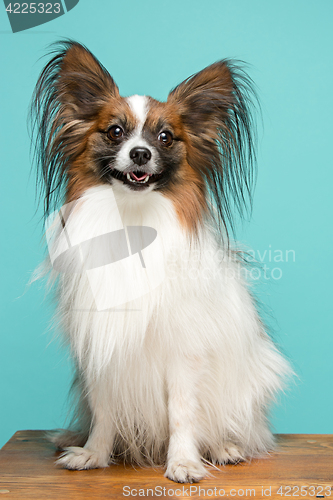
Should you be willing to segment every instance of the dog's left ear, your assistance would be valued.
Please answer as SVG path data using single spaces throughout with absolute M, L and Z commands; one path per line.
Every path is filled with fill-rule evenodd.
M 216 130 L 228 129 L 232 131 L 233 126 L 238 126 L 246 125 L 245 133 L 250 132 L 248 125 L 251 120 L 249 106 L 254 98 L 253 82 L 243 70 L 240 64 L 227 60 L 222 60 L 209 66 L 185 80 L 169 93 L 168 102 L 176 103 L 180 110 L 183 122 L 189 133 L 216 139 Z
M 214 122 L 210 124 L 214 127 L 214 123 L 223 122 L 223 119 L 227 119 L 229 109 L 232 108 L 235 100 L 233 95 L 235 86 L 230 69 L 226 61 L 220 61 L 204 69 L 198 73 L 188 78 L 171 91 L 168 97 L 168 102 L 176 102 L 180 108 L 183 121 L 186 128 L 192 131 L 197 130 L 198 133 L 203 132 L 211 120 Z
M 232 222 L 233 205 L 242 213 L 246 204 L 246 198 L 251 198 L 251 192 L 254 181 L 254 164 L 255 156 L 253 142 L 255 128 L 252 117 L 253 102 L 257 101 L 252 80 L 243 70 L 240 64 L 227 60 L 222 60 L 207 67 L 198 73 L 188 78 L 171 91 L 167 101 L 176 106 L 179 111 L 186 132 L 187 142 L 187 162 L 205 177 L 215 202 L 216 207 L 224 226 L 229 222 L 232 227 Z

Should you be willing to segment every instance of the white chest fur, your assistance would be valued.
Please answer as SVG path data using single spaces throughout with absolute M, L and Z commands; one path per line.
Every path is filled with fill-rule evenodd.
M 86 447 L 94 445 L 107 435 L 114 444 L 115 449 L 139 461 L 143 452 L 155 462 L 165 459 L 166 444 L 170 438 L 169 452 L 179 456 L 178 447 L 172 452 L 172 437 L 180 431 L 187 436 L 188 420 L 193 424 L 188 440 L 187 456 L 198 452 L 218 462 L 225 451 L 225 442 L 231 442 L 242 448 L 238 455 L 251 456 L 264 451 L 271 446 L 272 438 L 267 426 L 265 414 L 267 402 L 281 385 L 281 376 L 288 371 L 287 365 L 264 331 L 242 276 L 240 264 L 219 248 L 208 228 L 202 227 L 195 241 L 191 241 L 180 226 L 171 203 L 167 198 L 156 192 L 131 197 L 110 187 L 98 187 L 88 191 L 72 210 L 65 227 L 73 245 L 128 227 L 141 226 L 155 228 L 157 236 L 152 244 L 125 258 L 81 273 L 73 273 L 73 258 L 68 260 L 66 272 L 60 273 L 60 316 L 78 367 L 78 387 L 81 392 L 81 407 L 85 405 L 91 414 L 90 425 L 95 425 L 97 438 L 92 432 Z M 192 453 L 193 439 L 197 444 L 197 451 Z

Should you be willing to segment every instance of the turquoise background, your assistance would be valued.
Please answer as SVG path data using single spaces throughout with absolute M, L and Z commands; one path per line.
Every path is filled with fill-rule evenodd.
M 263 123 L 259 128 L 258 155 L 258 177 L 252 220 L 239 227 L 238 238 L 254 249 L 258 260 L 266 253 L 263 262 L 268 268 L 258 289 L 276 340 L 292 362 L 298 377 L 273 411 L 272 422 L 277 433 L 333 433 L 332 360 L 332 191 L 333 181 L 332 148 L 332 38 L 333 0 L 282 0 L 275 2 L 264 0 L 222 0 L 205 2 L 196 0 L 142 1 L 81 0 L 73 10 L 47 24 L 16 34 L 11 33 L 4 6 L 0 5 L 1 195 L 1 263 L 0 446 L 18 429 L 45 429 L 62 426 L 67 413 L 67 392 L 70 382 L 70 362 L 49 328 L 52 307 L 45 295 L 45 285 L 41 282 L 26 286 L 32 271 L 43 258 L 41 211 L 36 209 L 34 173 L 30 173 L 29 139 L 26 124 L 28 105 L 39 73 L 46 61 L 40 59 L 49 43 L 63 37 L 70 37 L 87 45 L 113 75 L 123 95 L 147 94 L 164 101 L 169 90 L 188 76 L 219 59 L 232 56 L 250 63 L 250 74 L 257 84 L 262 107 Z M 286 250 L 292 250 L 288 262 L 274 262 L 273 256 L 286 257 Z

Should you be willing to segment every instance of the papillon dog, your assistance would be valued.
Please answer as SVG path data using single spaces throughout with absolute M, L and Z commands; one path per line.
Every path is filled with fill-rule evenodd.
M 56 432 L 52 439 L 63 452 L 57 463 L 68 469 L 87 469 L 105 467 L 120 459 L 139 464 L 164 464 L 167 478 L 182 483 L 199 481 L 208 473 L 204 465 L 234 463 L 264 454 L 273 448 L 274 441 L 268 422 L 268 409 L 289 370 L 289 365 L 266 332 L 247 281 L 246 266 L 241 252 L 231 240 L 233 218 L 251 198 L 255 168 L 253 104 L 256 99 L 252 81 L 239 64 L 227 59 L 216 62 L 176 86 L 163 103 L 147 96 L 122 97 L 115 82 L 108 72 L 82 44 L 68 40 L 61 42 L 41 74 L 35 90 L 32 107 L 36 135 L 39 170 L 45 193 L 46 235 L 49 247 L 48 261 L 56 283 L 59 319 L 75 363 L 74 390 L 78 399 L 70 429 Z M 61 202 L 62 207 L 51 213 L 51 208 Z

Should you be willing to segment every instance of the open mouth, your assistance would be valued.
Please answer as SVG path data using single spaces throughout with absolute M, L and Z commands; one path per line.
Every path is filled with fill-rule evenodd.
M 163 173 L 155 174 L 150 174 L 146 172 L 136 170 L 124 173 L 116 169 L 111 169 L 110 173 L 114 178 L 122 181 L 128 185 L 132 188 L 136 190 L 140 189 L 144 189 L 155 182 L 161 178 Z

